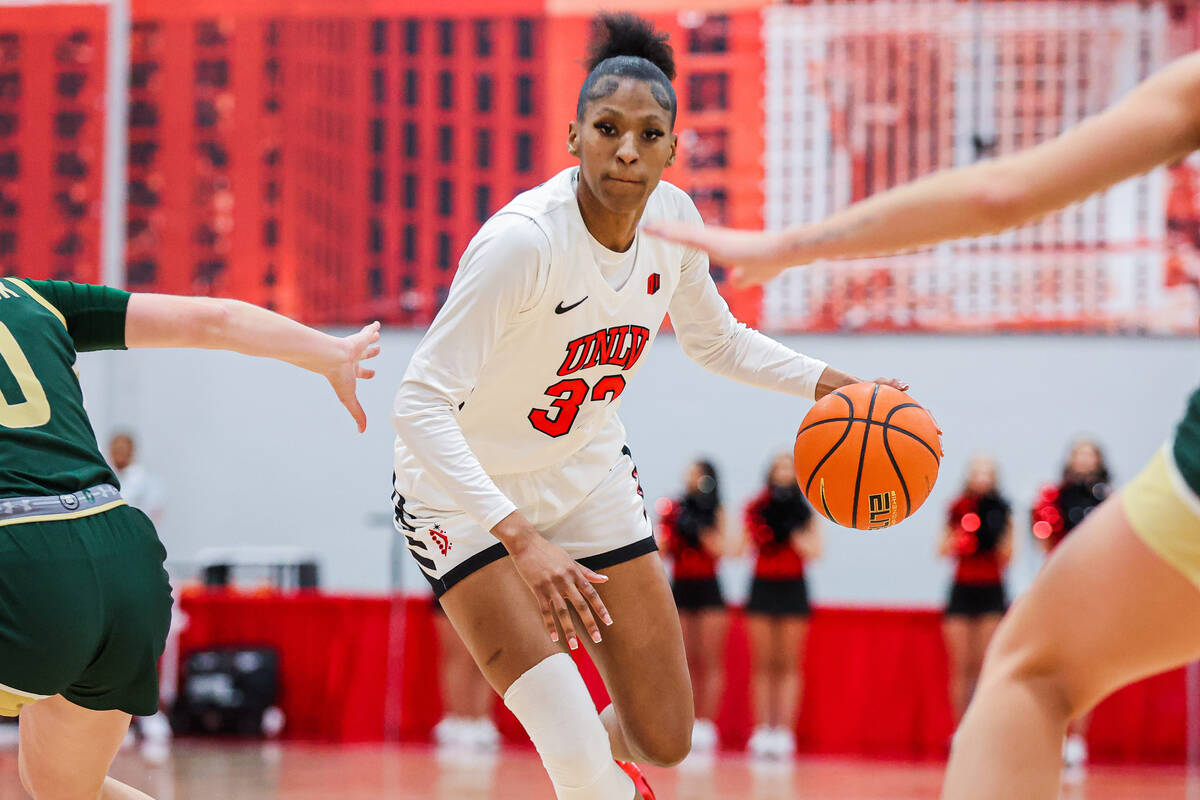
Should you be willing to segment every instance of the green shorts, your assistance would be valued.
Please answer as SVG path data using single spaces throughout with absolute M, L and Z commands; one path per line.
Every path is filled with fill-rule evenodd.
M 0 527 L 0 701 L 0 713 L 13 715 L 21 704 L 59 693 L 76 705 L 95 710 L 120 710 L 137 715 L 152 715 L 158 708 L 157 661 L 165 646 L 172 600 L 164 565 L 165 551 L 148 516 L 133 507 L 122 505 L 90 516 L 54 521 L 34 521 Z

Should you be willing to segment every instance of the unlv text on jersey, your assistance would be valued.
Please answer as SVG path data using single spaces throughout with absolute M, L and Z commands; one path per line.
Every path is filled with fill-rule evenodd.
M 602 365 L 615 365 L 627 370 L 636 364 L 650 337 L 650 331 L 645 327 L 634 325 L 622 325 L 599 330 L 573 340 L 567 345 L 565 359 L 557 372 L 557 376 L 566 376 L 580 370 Z

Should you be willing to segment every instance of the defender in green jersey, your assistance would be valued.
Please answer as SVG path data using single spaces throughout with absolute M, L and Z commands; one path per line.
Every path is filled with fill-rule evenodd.
M 223 349 L 282 360 L 324 375 L 363 431 L 367 422 L 355 395 L 356 380 L 374 375 L 359 363 L 378 354 L 378 323 L 340 340 L 273 313 L 238 301 L 127 293 L 107 287 L 0 277 L 0 715 L 21 715 L 19 764 L 22 784 L 36 798 L 145 798 L 143 794 L 105 776 L 132 714 L 153 714 L 158 706 L 157 661 L 164 647 L 172 600 L 163 563 L 166 554 L 148 517 L 122 500 L 117 479 L 100 453 L 74 368 L 77 352 L 132 347 L 195 347 Z

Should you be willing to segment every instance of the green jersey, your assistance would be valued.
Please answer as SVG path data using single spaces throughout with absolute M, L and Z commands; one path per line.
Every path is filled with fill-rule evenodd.
M 102 483 L 117 485 L 117 479 L 100 452 L 94 432 L 84 408 L 82 392 L 74 367 L 77 352 L 125 348 L 125 316 L 130 294 L 112 288 L 67 282 L 27 280 L 0 277 L 0 497 L 57 495 L 71 493 Z

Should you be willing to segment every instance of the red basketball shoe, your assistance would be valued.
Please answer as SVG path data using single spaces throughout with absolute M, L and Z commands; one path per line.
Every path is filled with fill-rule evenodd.
M 626 774 L 631 778 L 638 793 L 643 800 L 656 800 L 655 794 L 649 785 L 645 777 L 638 766 L 632 762 L 626 762 L 617 760 L 617 763 Z

